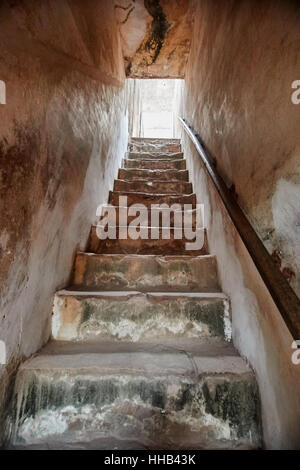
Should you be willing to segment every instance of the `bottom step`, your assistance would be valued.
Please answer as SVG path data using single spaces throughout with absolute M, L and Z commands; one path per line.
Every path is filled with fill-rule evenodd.
M 15 419 L 14 446 L 41 448 L 110 448 L 185 449 L 203 449 L 258 448 L 261 442 L 259 394 L 254 374 L 231 346 L 219 341 L 181 341 L 163 344 L 124 343 L 78 344 L 50 343 L 39 355 L 25 362 L 19 369 L 15 387 Z

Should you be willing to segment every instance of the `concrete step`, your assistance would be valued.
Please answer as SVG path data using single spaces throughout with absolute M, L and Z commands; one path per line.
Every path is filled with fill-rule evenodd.
M 177 152 L 181 152 L 181 148 L 180 141 L 175 139 L 147 139 L 133 140 L 131 139 L 128 146 L 129 151 L 138 152 L 142 151 L 145 152 L 168 152 L 172 153 Z
M 186 170 L 186 160 L 182 159 L 174 160 L 143 160 L 139 159 L 135 160 L 131 159 L 123 159 L 122 163 L 122 167 L 127 168 L 158 170 Z
M 143 180 L 127 181 L 120 179 L 114 180 L 114 191 L 136 192 L 166 194 L 189 194 L 193 193 L 192 184 L 188 182 L 176 181 L 167 181 Z
M 186 209 L 196 209 L 196 194 L 181 195 L 159 194 L 154 194 L 142 192 L 116 191 L 110 191 L 109 195 L 108 204 L 115 206 L 123 206 L 122 200 L 119 199 L 127 196 L 127 205 L 128 207 L 134 204 L 142 204 L 147 207 L 151 208 L 151 205 L 156 204 L 166 204 L 170 207 L 174 204 L 180 204 L 184 210 L 184 205 L 189 205 L 192 207 L 186 207 Z
M 68 348 L 63 345 L 50 344 L 36 356 L 28 360 L 20 366 L 16 379 L 14 392 L 16 413 L 13 443 L 17 445 L 43 447 L 46 443 L 50 448 L 56 442 L 60 449 L 69 443 L 94 442 L 114 439 L 139 442 L 143 446 L 154 449 L 173 449 L 256 448 L 261 446 L 261 434 L 259 393 L 253 372 L 230 346 L 217 348 L 215 343 L 192 343 L 190 338 L 188 342 L 178 342 L 165 344 L 121 343 L 102 343 L 97 347 L 90 345 L 90 351 L 85 342 Z
M 126 226 L 138 217 L 142 225 L 153 227 L 175 227 L 179 228 L 184 226 L 191 227 L 194 231 L 196 227 L 203 228 L 204 223 L 203 218 L 202 208 L 188 210 L 177 209 L 179 210 L 171 210 L 168 208 L 147 208 L 130 206 L 132 207 L 121 206 L 104 205 L 99 213 L 99 225 L 101 217 L 102 224 L 106 223 L 111 226 L 121 225 L 122 226 Z
M 138 142 L 134 143 L 130 143 L 128 146 L 128 151 L 131 152 L 145 152 L 156 153 L 154 152 L 163 153 L 176 153 L 181 152 L 181 145 L 176 143 L 162 144 L 164 143 L 145 143 L 147 142 L 141 143 L 136 143 Z
M 111 237 L 104 239 L 100 239 L 101 234 L 108 230 L 100 226 L 93 226 L 91 230 L 88 246 L 88 251 L 94 253 L 121 254 L 145 254 L 162 255 L 183 254 L 194 256 L 205 255 L 209 254 L 206 230 L 201 228 L 196 230 L 195 237 L 191 240 L 185 237 L 181 228 L 162 228 L 160 227 L 155 229 L 150 227 L 133 228 L 123 227 L 111 227 L 114 229 Z
M 96 339 L 100 341 L 106 340 L 127 341 L 154 341 L 161 339 L 217 337 L 227 341 L 231 341 L 231 326 L 228 299 L 223 294 L 183 293 L 172 293 L 110 292 L 83 292 L 63 290 L 57 293 L 55 297 L 52 321 L 52 334 L 55 339 L 68 341 L 89 340 Z
M 118 174 L 118 178 L 124 180 L 130 181 L 135 180 L 149 180 L 161 181 L 175 181 L 175 180 L 188 182 L 189 180 L 188 170 L 156 170 L 134 169 L 130 169 L 120 168 Z
M 148 143 L 146 142 L 155 143 L 177 143 L 179 144 L 181 140 L 178 138 L 164 138 L 146 137 L 130 137 L 129 143 L 134 142 L 140 143 L 138 142 L 143 142 Z
M 121 290 L 172 292 L 221 292 L 218 280 L 216 260 L 212 255 L 198 257 L 188 256 L 166 256 L 144 255 L 110 255 L 100 254 L 78 253 L 76 257 L 72 283 L 73 288 L 83 290 Z
M 174 160 L 183 159 L 183 153 L 181 152 L 174 153 L 168 152 L 170 153 L 152 152 L 128 152 L 126 156 L 129 159 L 139 160 L 137 159 L 146 160 Z

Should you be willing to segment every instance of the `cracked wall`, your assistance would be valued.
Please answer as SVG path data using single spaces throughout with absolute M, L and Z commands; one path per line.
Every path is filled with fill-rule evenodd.
M 190 0 L 115 0 L 115 8 L 121 35 L 126 74 L 130 78 L 183 78 L 189 52 L 193 18 Z
M 127 146 L 127 127 L 124 90 L 125 79 L 120 42 L 113 5 L 109 0 L 95 1 L 64 0 L 43 2 L 18 0 L 0 2 L 0 77 L 6 84 L 6 104 L 0 106 L 0 201 L 1 209 L 0 232 L 0 279 L 1 285 L 0 308 L 0 339 L 6 342 L 8 366 L 0 365 L 0 406 L 9 396 L 11 379 L 19 361 L 35 352 L 49 337 L 52 306 L 54 292 L 68 282 L 76 250 L 85 248 L 91 224 L 95 220 L 97 204 L 105 202 Z M 2 425 L 4 419 L 0 412 Z

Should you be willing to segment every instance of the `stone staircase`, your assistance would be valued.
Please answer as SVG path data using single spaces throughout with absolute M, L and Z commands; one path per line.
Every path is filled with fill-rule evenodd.
M 131 139 L 129 149 L 104 211 L 115 205 L 117 215 L 121 214 L 120 197 L 127 196 L 128 206 L 137 203 L 149 208 L 151 204 L 176 203 L 178 213 L 183 212 L 183 204 L 192 204 L 189 214 L 192 227 L 203 234 L 203 247 L 194 251 L 186 250 L 186 240 L 175 238 L 178 220 L 174 212 L 170 219 L 170 239 L 163 239 L 164 219 L 160 222 L 157 239 L 120 239 L 122 226 L 116 227 L 117 239 L 98 239 L 96 226 L 92 228 L 87 252 L 77 254 L 71 287 L 55 294 L 52 328 L 53 340 L 39 353 L 20 366 L 15 385 L 13 446 L 17 448 L 84 449 L 250 449 L 261 447 L 260 400 L 254 373 L 231 345 L 230 303 L 219 287 L 215 257 L 209 253 L 206 232 L 196 224 L 196 198 L 191 185 L 179 141 L 172 139 Z M 148 211 L 144 210 L 146 230 L 149 234 L 151 221 Z M 135 218 L 127 215 L 126 226 Z

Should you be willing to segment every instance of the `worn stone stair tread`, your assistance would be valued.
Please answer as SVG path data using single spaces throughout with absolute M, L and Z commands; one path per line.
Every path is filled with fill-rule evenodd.
M 186 254 L 192 256 L 209 254 L 206 229 L 200 228 L 196 230 L 196 236 L 191 239 L 186 238 L 184 234 L 181 238 L 176 238 L 177 234 L 180 234 L 180 228 L 170 227 L 170 237 L 162 238 L 167 231 L 161 227 L 155 229 L 158 233 L 158 238 L 151 237 L 151 228 L 154 230 L 154 227 L 146 227 L 145 234 L 147 233 L 148 238 L 141 238 L 135 239 L 128 237 L 124 239 L 119 236 L 119 226 L 114 239 L 108 238 L 102 240 L 98 235 L 97 227 L 92 225 L 88 247 L 89 251 L 97 253 L 112 253 L 120 254 L 124 253 L 131 254 L 155 254 L 159 255 Z M 98 231 L 103 232 L 100 226 Z
M 136 193 L 141 192 L 154 194 L 159 193 L 163 190 L 164 194 L 176 195 L 183 194 L 193 194 L 192 184 L 189 182 L 185 182 L 176 180 L 172 180 L 164 181 L 154 179 L 150 181 L 149 179 L 131 180 L 116 179 L 114 182 L 114 191 L 125 191 L 132 192 Z
M 216 337 L 227 341 L 231 341 L 231 327 L 229 302 L 224 294 L 185 293 L 151 292 L 145 293 L 137 291 L 103 291 L 93 292 L 64 290 L 56 293 L 52 319 L 52 335 L 54 339 L 72 341 L 86 341 L 92 339 L 118 341 L 130 341 L 134 342 L 160 340 L 172 338 L 195 338 Z
M 101 206 L 102 209 L 101 214 L 102 216 L 104 211 L 105 210 L 113 209 L 117 210 L 121 208 L 127 210 L 129 206 L 123 206 L 111 204 L 107 203 L 107 204 Z M 194 214 L 198 211 L 201 212 L 201 208 L 199 206 L 198 208 L 186 209 L 182 208 L 176 209 L 171 211 L 172 215 L 174 211 L 176 213 L 181 213 L 185 212 L 187 214 Z M 152 210 L 158 212 L 170 212 L 170 209 L 167 207 L 168 208 L 160 207 L 153 207 Z M 138 209 L 141 211 L 144 209 L 140 208 Z M 148 208 L 146 208 L 147 213 L 148 212 Z
M 158 198 L 168 198 L 176 200 L 177 199 L 186 198 L 188 202 L 188 200 L 194 200 L 196 197 L 195 193 L 187 194 L 179 194 L 181 195 L 176 194 L 172 195 L 173 194 L 161 193 L 147 193 L 140 191 L 135 191 L 134 194 L 135 195 L 141 198 L 147 199 Z M 133 196 L 132 192 L 126 191 L 111 191 L 109 192 L 114 193 L 117 195 L 128 195 Z
M 216 264 L 216 258 L 212 255 L 193 256 L 179 255 L 163 255 L 111 254 L 102 254 L 79 252 L 76 257 L 73 278 L 71 284 L 75 290 L 79 289 L 122 290 L 159 291 L 216 292 L 220 292 Z
M 180 141 L 166 139 L 162 140 L 149 139 L 147 140 L 130 140 L 128 147 L 129 151 L 139 152 L 141 151 L 154 152 L 152 151 L 164 152 L 168 153 L 181 152 L 181 146 Z
M 180 205 L 188 204 L 192 206 L 192 209 L 196 208 L 196 197 L 195 193 L 189 194 L 156 194 L 141 192 L 119 191 L 110 191 L 108 200 L 109 204 L 114 205 L 119 205 L 120 197 L 127 196 L 127 202 L 128 206 L 139 203 L 143 204 L 148 206 L 154 204 L 166 204 L 170 205 L 175 204 L 182 204 Z
M 136 151 L 131 151 L 126 154 L 126 159 L 131 159 L 136 160 L 134 159 L 149 160 L 153 161 L 162 160 L 174 160 L 183 159 L 183 152 L 169 152 L 153 151 L 149 152 L 143 151 L 138 152 Z
M 123 159 L 122 164 L 122 168 L 150 169 L 157 170 L 161 169 L 170 170 L 186 170 L 186 162 L 184 159 L 170 160 L 154 160 L 156 161 L 148 160 L 143 160 Z
M 62 289 L 56 292 L 56 295 L 72 296 L 81 297 L 123 297 L 137 295 L 142 294 L 151 297 L 177 297 L 196 298 L 200 300 L 206 300 L 210 299 L 215 300 L 228 300 L 227 295 L 221 292 L 181 292 L 155 291 L 153 292 L 149 291 L 145 292 L 138 290 L 109 291 L 94 290 L 88 290 L 90 291 L 82 290 L 76 290 L 71 287 L 69 288 Z
M 154 178 L 149 181 L 149 179 L 145 178 L 143 178 L 135 180 L 129 180 L 129 181 L 124 178 L 117 178 L 119 179 L 115 179 L 114 182 L 128 182 L 133 183 L 137 182 L 142 183 L 142 182 L 148 185 L 152 185 L 149 183 L 162 183 L 162 181 L 158 179 L 157 180 Z M 181 182 L 175 179 L 174 180 L 170 179 L 166 180 L 168 181 L 163 181 L 163 183 L 167 183 L 176 184 L 180 183 L 184 185 L 191 185 L 192 183 L 185 181 L 183 181 Z M 188 171 L 186 170 L 179 170 L 183 172 Z M 161 170 L 167 172 L 170 170 Z M 141 170 L 144 171 L 149 171 L 147 170 Z M 122 169 L 125 170 L 127 169 Z
M 166 143 L 176 143 L 180 145 L 181 145 L 181 140 L 180 138 L 168 137 L 130 137 L 129 139 L 129 143 L 158 143 L 162 144 L 162 145 Z
M 62 289 L 56 292 L 56 295 L 69 295 L 89 297 L 93 297 L 110 296 L 114 297 L 118 296 L 135 295 L 142 293 L 146 295 L 158 297 L 162 296 L 173 297 L 189 297 L 203 299 L 220 299 L 224 300 L 229 298 L 224 293 L 220 292 L 172 292 L 158 291 L 152 292 L 150 291 L 146 293 L 137 290 L 135 291 L 104 291 L 98 290 L 92 291 L 88 291 L 72 290 L 72 288 L 65 288 L 67 289 Z
M 75 373 L 99 375 L 98 376 L 119 374 L 138 375 L 142 374 L 149 377 L 160 376 L 180 376 L 198 378 L 202 375 L 213 374 L 229 374 L 231 379 L 246 374 L 249 378 L 255 376 L 247 364 L 236 352 L 233 347 L 225 350 L 216 348 L 216 342 L 212 346 L 207 342 L 198 347 L 194 343 L 191 347 L 186 343 L 180 344 L 177 340 L 176 343 L 163 344 L 149 343 L 131 343 L 120 346 L 119 343 L 101 343 L 101 347 L 95 352 L 88 352 L 86 343 L 77 344 L 77 348 L 68 349 L 64 343 L 57 351 L 55 343 L 51 346 L 51 354 L 47 354 L 47 347 L 38 354 L 24 362 L 20 367 L 19 374 L 32 370 L 36 372 L 41 371 L 45 374 L 51 375 L 52 371 L 66 371 Z M 205 348 L 209 349 L 209 354 L 206 354 Z M 93 345 L 94 349 L 99 346 Z
M 160 146 L 160 147 L 155 144 L 150 144 L 142 146 L 141 145 L 134 143 L 129 146 L 128 150 L 125 154 L 124 158 L 133 158 L 128 155 L 132 154 L 136 154 L 138 159 L 141 154 L 148 154 L 154 157 L 153 159 L 159 158 L 160 155 L 163 155 L 163 158 L 170 159 L 175 158 L 171 156 L 175 156 L 176 154 L 180 155 L 177 157 L 180 159 L 185 158 L 181 154 L 183 153 L 180 146 L 176 144 L 169 144 Z
M 165 162 L 170 163 L 186 161 L 184 159 L 180 158 L 175 158 L 171 159 L 170 157 L 166 158 L 158 158 L 159 154 L 156 159 L 146 158 L 142 158 L 142 153 L 140 152 L 138 159 L 130 158 L 124 159 L 125 162 L 137 161 L 142 162 L 150 162 L 155 164 L 161 162 Z M 133 152 L 131 153 L 135 153 L 137 152 Z
M 152 139 L 148 139 L 130 140 L 129 142 L 129 146 L 132 145 L 137 145 L 144 146 L 151 145 L 155 145 L 163 147 L 170 145 L 174 145 L 181 146 L 181 142 L 179 140 L 173 139 Z
M 166 169 L 158 170 L 144 169 L 120 168 L 119 170 L 118 177 L 126 181 L 143 180 L 154 179 L 157 181 L 167 181 L 171 180 L 176 181 L 184 181 L 188 182 L 189 178 L 188 170 L 178 170 Z
M 175 143 L 161 144 L 159 145 L 150 143 L 141 145 L 137 143 L 131 143 L 129 146 L 128 151 L 125 155 L 125 159 L 127 157 L 128 159 L 128 154 L 130 153 L 134 153 L 138 154 L 142 153 L 157 154 L 158 157 L 159 155 L 160 154 L 167 155 L 176 154 L 180 154 L 182 153 L 181 146 Z
M 124 254 L 96 254 L 92 252 L 78 251 L 76 256 L 103 257 L 101 256 L 107 257 L 125 257 L 139 259 L 147 259 L 156 258 L 160 259 L 165 262 L 168 261 L 172 261 L 176 260 L 181 261 L 190 261 L 191 258 L 187 255 L 184 254 L 180 255 L 164 255 L 166 256 L 152 254 L 146 255 Z M 205 255 L 198 256 L 192 258 L 201 259 L 215 259 L 215 255 L 209 254 Z
M 60 436 L 56 439 L 48 436 L 37 443 L 29 444 L 20 444 L 10 445 L 8 449 L 11 450 L 84 450 L 108 450 L 117 451 L 122 450 L 126 451 L 131 450 L 165 450 L 167 445 L 161 442 L 160 446 L 154 446 L 149 442 L 142 439 L 139 441 L 136 439 L 128 439 L 116 438 L 112 436 L 86 440 L 87 441 L 73 441 L 74 437 L 72 435 Z M 195 444 L 191 443 L 191 450 L 199 447 Z M 248 449 L 249 447 L 242 446 L 241 450 Z M 185 447 L 184 450 L 188 450 L 190 449 Z M 84 439 L 88 439 L 87 435 Z M 240 451 L 240 446 L 238 448 Z
M 129 149 L 133 147 L 140 148 L 152 148 L 163 149 L 166 151 L 173 151 L 174 147 L 181 149 L 181 144 L 180 142 L 172 141 L 164 140 L 166 141 L 159 141 L 150 140 L 146 141 L 130 141 L 129 144 Z
M 144 342 L 140 341 L 134 343 L 130 341 L 117 343 L 110 341 L 103 341 L 99 342 L 94 340 L 70 342 L 71 341 L 60 341 L 52 340 L 47 343 L 38 354 L 53 355 L 63 355 L 82 354 L 86 353 L 93 354 L 112 353 L 116 352 L 121 353 L 125 352 L 130 353 L 147 351 L 158 355 L 162 352 L 171 352 L 172 354 L 177 351 L 189 355 L 196 355 L 206 357 L 240 357 L 237 351 L 231 342 L 224 341 L 218 338 L 186 338 L 182 337 L 175 340 L 171 338 L 167 338 L 162 341 L 158 340 Z
M 169 230 L 172 232 L 176 231 L 178 232 L 182 230 L 183 234 L 185 230 L 181 227 L 168 226 L 164 226 L 158 225 L 160 226 L 144 225 L 138 225 L 138 228 L 142 228 L 150 230 L 155 228 L 159 228 L 160 231 L 165 230 Z M 108 224 L 107 226 L 110 228 L 115 228 L 118 230 L 117 231 L 122 228 L 127 228 L 130 226 L 126 225 L 120 225 Z M 101 222 L 99 222 L 99 225 L 92 225 L 91 230 L 95 231 L 97 227 L 101 228 Z M 196 230 L 200 232 L 206 232 L 206 228 L 200 227 L 199 226 Z
M 115 451 L 124 450 L 122 451 L 135 450 L 159 450 L 172 450 L 177 451 L 200 450 L 206 450 L 210 449 L 219 450 L 256 450 L 257 448 L 252 445 L 238 442 L 212 442 L 210 446 L 204 445 L 192 436 L 188 436 L 188 442 L 178 443 L 175 448 L 162 440 L 157 444 L 147 440 L 141 439 L 140 441 L 136 439 L 131 440 L 111 437 L 94 439 L 88 441 L 72 442 L 72 435 L 69 440 L 66 436 L 57 440 L 48 437 L 46 440 L 35 444 L 21 445 L 10 445 L 9 450 L 107 450 L 109 449 Z
M 166 142 L 176 142 L 180 143 L 180 139 L 178 138 L 159 137 L 130 137 L 129 141 L 141 141 L 141 142 L 145 141 Z

